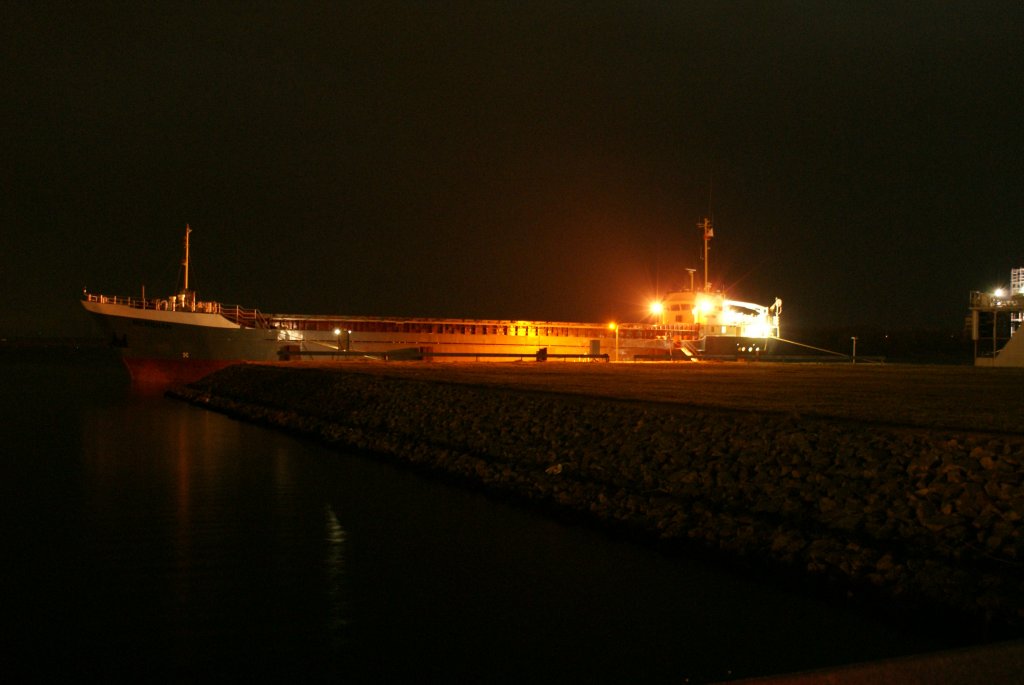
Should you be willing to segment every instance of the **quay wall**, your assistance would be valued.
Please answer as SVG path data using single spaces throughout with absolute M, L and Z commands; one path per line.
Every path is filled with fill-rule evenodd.
M 1024 625 L 1024 546 L 1022 539 L 1024 435 L 935 429 L 857 420 L 628 400 L 347 372 L 342 369 L 238 365 L 169 393 L 175 397 L 249 421 L 270 425 L 336 445 L 366 451 L 453 476 L 480 487 L 571 512 L 672 545 L 698 545 L 858 592 L 932 606 L 1016 630 Z

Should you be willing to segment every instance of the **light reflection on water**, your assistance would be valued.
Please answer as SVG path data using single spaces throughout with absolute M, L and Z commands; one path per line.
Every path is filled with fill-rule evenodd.
M 38 673 L 166 680 L 261 677 L 331 679 L 364 682 L 470 679 L 490 681 L 691 682 L 793 670 L 919 651 L 942 641 L 705 564 L 670 558 L 586 528 L 572 526 L 373 460 L 346 455 L 150 394 L 133 393 L 95 368 L 44 366 L 0 367 L 9 381 L 0 392 L 0 408 L 15 419 L 0 429 L 8 451 L 3 464 L 4 536 L 18 552 L 5 565 L 5 596 L 13 598 L 5 636 Z
M 309 496 L 289 439 L 166 399 L 134 397 L 122 404 L 84 407 L 81 414 L 84 508 L 88 549 L 107 551 L 97 563 L 109 580 L 110 604 L 119 606 L 131 619 L 105 626 L 130 642 L 139 626 L 159 640 L 145 646 L 154 660 L 164 653 L 163 642 L 175 657 L 171 673 L 184 676 L 199 672 L 231 673 L 265 661 L 265 669 L 287 654 L 326 664 L 325 654 L 317 651 L 342 642 L 336 627 L 347 623 L 337 600 L 321 602 L 321 598 L 344 597 L 344 532 L 336 518 L 323 516 L 329 505 Z M 131 663 L 131 668 L 148 669 L 148 663 Z

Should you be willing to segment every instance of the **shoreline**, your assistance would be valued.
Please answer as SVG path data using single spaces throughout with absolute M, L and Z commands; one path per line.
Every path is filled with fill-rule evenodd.
M 958 615 L 999 632 L 1019 634 L 1024 625 L 1021 462 L 1024 457 L 1024 437 L 1009 412 L 993 413 L 1004 393 L 1015 394 L 1018 376 L 911 369 L 911 382 L 899 371 L 789 370 L 760 365 L 702 365 L 701 369 L 529 364 L 245 364 L 231 367 L 167 394 L 199 406 L 336 445 L 380 455 L 462 480 L 469 485 L 617 529 L 666 547 L 700 547 L 722 557 L 770 567 L 860 596 L 880 597 Z M 927 408 L 949 405 L 947 392 L 962 395 L 971 388 L 973 413 L 954 406 L 942 416 Z M 750 395 L 749 387 L 767 380 L 773 384 L 769 399 Z M 887 387 L 906 391 L 865 404 Z

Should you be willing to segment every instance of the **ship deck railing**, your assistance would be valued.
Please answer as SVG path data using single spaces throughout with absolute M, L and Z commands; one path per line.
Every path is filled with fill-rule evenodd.
M 484 338 L 492 336 L 508 336 L 519 338 L 531 337 L 609 339 L 617 336 L 624 340 L 636 339 L 667 340 L 677 337 L 684 339 L 697 339 L 700 329 L 693 325 L 669 325 L 646 323 L 617 323 L 617 330 L 608 324 L 536 320 L 403 317 L 304 315 L 273 314 L 267 317 L 268 327 L 280 330 L 315 332 L 349 331 L 353 333 L 375 332 L 440 335 L 467 335 Z
M 236 305 L 220 305 L 219 313 L 225 318 L 245 328 L 271 328 L 272 326 L 270 319 L 256 308 L 247 308 Z
M 226 305 L 215 301 L 183 300 L 175 297 L 165 298 L 154 298 L 111 296 L 86 292 L 82 295 L 84 300 L 91 302 L 120 305 L 142 310 L 187 312 L 191 313 L 218 314 L 242 327 L 251 328 L 271 328 L 270 319 L 257 309 L 244 307 L 237 305 Z

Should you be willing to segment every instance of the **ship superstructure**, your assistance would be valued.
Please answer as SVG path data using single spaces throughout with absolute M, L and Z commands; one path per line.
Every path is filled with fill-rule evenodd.
M 778 298 L 769 306 L 729 299 L 722 290 L 714 290 L 709 279 L 709 242 L 714 236 L 714 229 L 710 219 L 705 218 L 698 226 L 703 236 L 704 281 L 701 288 L 695 288 L 693 282 L 694 270 L 690 270 L 689 288 L 670 291 L 662 298 L 652 303 L 651 314 L 654 321 L 671 333 L 673 349 L 680 349 L 687 355 L 704 357 L 725 355 L 754 356 L 767 352 L 773 340 L 779 338 L 782 301 Z

